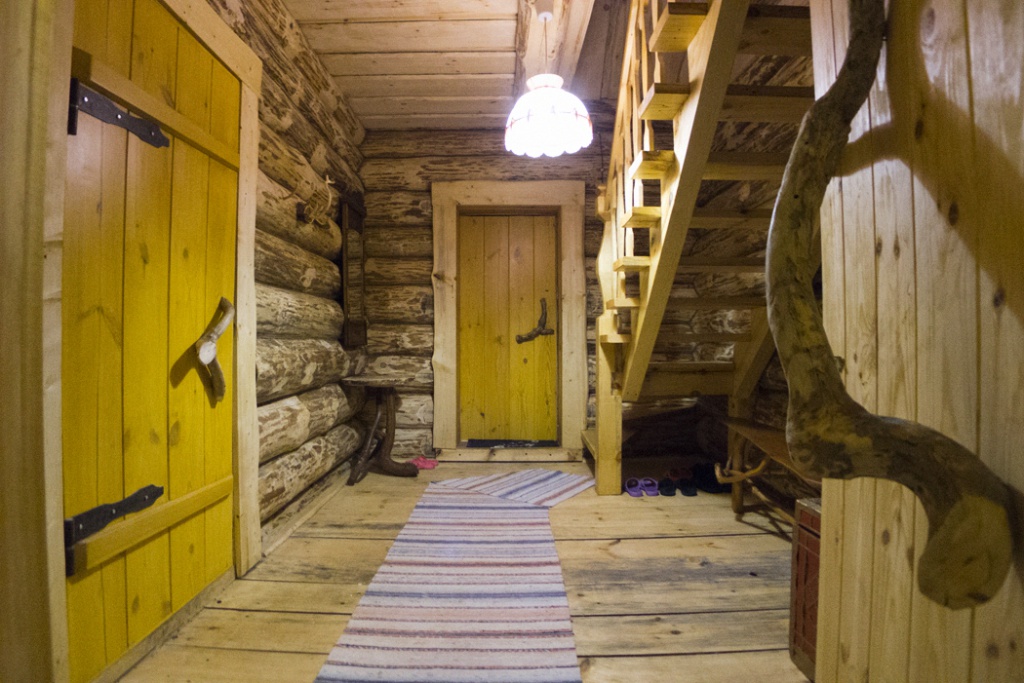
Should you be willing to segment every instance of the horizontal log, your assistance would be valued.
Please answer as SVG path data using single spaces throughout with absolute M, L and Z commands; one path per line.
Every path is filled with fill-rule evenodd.
M 255 242 L 255 280 L 262 283 L 333 299 L 339 296 L 341 285 L 341 275 L 338 266 L 332 262 L 273 235 L 257 230 Z
M 360 350 L 346 351 L 339 342 L 322 340 L 287 340 L 258 338 L 256 347 L 257 393 L 257 402 L 261 405 L 276 399 L 305 391 L 337 381 L 346 376 L 359 372 L 365 364 L 365 353 Z
M 314 170 L 307 159 L 265 123 L 261 123 L 261 130 L 259 148 L 259 168 L 271 178 L 294 193 L 298 200 L 306 203 L 313 197 L 323 197 L 326 192 L 330 198 L 330 205 L 326 210 L 326 216 L 335 216 L 340 202 L 340 192 L 332 185 L 328 185 L 324 175 Z
M 393 355 L 394 356 L 378 356 L 372 359 L 367 363 L 365 373 L 389 377 L 398 377 L 409 380 L 401 385 L 400 390 L 415 391 L 433 391 L 433 370 L 431 358 Z
M 333 469 L 350 458 L 360 446 L 365 433 L 361 424 L 355 421 L 337 426 L 322 436 L 314 438 L 297 449 L 280 456 L 260 467 L 258 489 L 261 522 L 268 519 Z
M 734 375 L 730 372 L 689 372 L 668 368 L 664 369 L 652 365 L 644 381 L 640 396 L 644 399 L 671 397 L 691 397 L 701 395 L 728 395 L 732 389 Z
M 364 199 L 367 213 L 366 224 L 376 226 L 416 226 L 429 225 L 432 221 L 432 204 L 430 191 L 413 192 L 399 191 L 391 192 L 366 192 Z
M 299 109 L 316 113 L 316 121 L 328 139 L 340 146 L 347 140 L 356 147 L 362 141 L 366 132 L 281 0 L 251 0 L 244 3 L 237 3 L 230 0 L 207 0 L 224 20 L 260 57 L 264 66 L 264 77 L 277 81 Z
M 433 457 L 434 453 L 433 442 L 433 433 L 431 429 L 420 429 L 398 428 L 395 433 L 395 440 L 392 452 L 392 456 L 399 459 L 404 458 L 413 458 L 419 456 Z
M 433 321 L 434 311 L 433 290 L 431 286 L 409 285 L 398 285 L 394 286 L 367 286 L 365 290 L 365 304 L 367 317 L 371 323 L 379 322 L 408 323 L 429 323 Z
M 595 258 L 598 256 L 603 239 L 603 233 L 604 227 L 603 223 L 588 220 L 585 225 L 584 236 L 584 253 L 586 257 Z
M 415 393 L 400 393 L 398 397 L 398 404 L 396 414 L 396 426 L 401 429 L 410 428 L 418 429 L 433 428 L 433 398 L 431 394 Z M 364 422 L 371 423 L 374 418 L 375 402 L 371 400 L 366 403 L 361 412 L 361 417 Z
M 318 174 L 329 173 L 335 178 L 343 179 L 338 188 L 343 196 L 361 194 L 362 184 L 356 172 L 363 160 L 362 153 L 352 144 L 337 147 L 310 121 L 305 112 L 298 110 L 277 82 L 268 78 L 263 80 L 259 114 L 260 121 L 265 123 L 306 157 Z
M 367 353 L 374 355 L 398 355 L 431 356 L 433 352 L 433 341 L 434 333 L 432 325 L 418 325 L 374 323 L 368 327 L 367 342 Z
M 431 226 L 411 227 L 375 227 L 367 225 L 363 235 L 365 255 L 368 257 L 419 256 L 433 259 L 433 232 Z
M 257 336 L 265 338 L 305 338 L 335 340 L 339 339 L 344 321 L 344 313 L 338 302 L 320 297 L 257 283 L 256 288 L 257 320 Z
M 415 157 L 392 159 L 367 159 L 360 172 L 367 189 L 373 191 L 390 190 L 427 191 L 432 182 L 464 180 L 468 179 L 505 181 L 528 180 L 557 180 L 572 179 L 583 180 L 592 184 L 604 182 L 602 165 L 603 159 L 599 154 L 581 154 L 550 158 L 529 159 L 505 153 L 497 156 L 429 157 Z
M 393 285 L 397 284 L 430 285 L 433 266 L 432 259 L 417 257 L 394 258 L 390 257 L 372 257 L 366 259 L 364 265 L 365 279 L 366 285 Z
M 260 444 L 259 457 L 261 464 L 283 453 L 296 449 L 308 441 L 325 433 L 339 424 L 346 422 L 361 410 L 365 403 L 365 391 L 361 388 L 344 388 L 338 384 L 329 384 L 322 387 L 261 406 L 258 410 Z
M 326 259 L 331 260 L 338 258 L 342 247 L 342 235 L 340 227 L 331 219 L 323 226 L 298 220 L 295 206 L 300 201 L 295 194 L 260 171 L 257 182 L 257 201 L 256 224 L 257 229 L 274 235 Z

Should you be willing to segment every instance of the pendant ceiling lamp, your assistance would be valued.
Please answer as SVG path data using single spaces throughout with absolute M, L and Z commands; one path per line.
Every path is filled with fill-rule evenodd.
M 567 153 L 572 154 L 589 145 L 593 138 L 592 122 L 582 101 L 574 95 L 562 89 L 563 79 L 555 73 L 541 73 L 527 80 L 528 92 L 519 98 L 507 120 L 505 138 L 506 149 L 517 155 L 526 155 L 533 158 L 543 155 L 554 157 Z M 553 17 L 553 0 L 537 0 L 536 7 L 539 19 L 544 26 L 544 44 L 545 64 L 547 64 L 547 25 Z

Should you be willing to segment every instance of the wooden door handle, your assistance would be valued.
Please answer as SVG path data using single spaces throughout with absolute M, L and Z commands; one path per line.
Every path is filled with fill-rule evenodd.
M 547 307 L 545 298 L 540 298 L 541 312 L 537 326 L 527 333 L 523 335 L 516 335 L 516 341 L 518 345 L 535 339 L 539 336 L 546 336 L 554 334 L 554 330 L 546 327 L 547 323 Z
M 217 342 L 232 321 L 235 311 L 234 307 L 227 299 L 222 297 L 207 328 L 197 341 L 194 346 L 199 361 L 209 372 L 215 402 L 223 399 L 226 393 L 226 380 L 222 369 L 217 358 Z

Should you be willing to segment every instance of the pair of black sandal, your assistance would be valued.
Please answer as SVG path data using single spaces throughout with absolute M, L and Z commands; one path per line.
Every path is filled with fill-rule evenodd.
M 677 490 L 684 496 L 691 497 L 697 495 L 697 487 L 693 477 L 690 472 L 677 469 L 671 469 L 658 483 L 658 487 L 660 495 L 667 496 L 674 496 Z

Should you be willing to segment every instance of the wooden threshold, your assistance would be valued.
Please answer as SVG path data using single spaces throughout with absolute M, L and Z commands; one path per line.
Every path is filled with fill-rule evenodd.
M 438 455 L 439 467 L 448 462 L 575 462 L 582 459 L 582 449 L 575 449 L 555 447 L 553 448 L 466 448 L 442 449 Z

